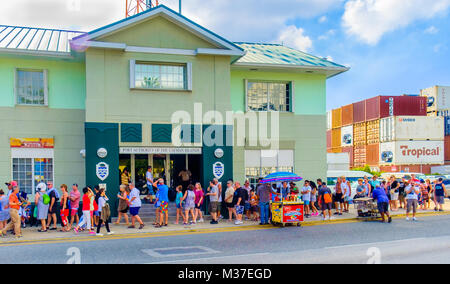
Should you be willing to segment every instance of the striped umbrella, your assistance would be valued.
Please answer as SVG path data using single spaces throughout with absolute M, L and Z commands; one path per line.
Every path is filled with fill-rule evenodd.
M 286 172 L 277 172 L 267 175 L 263 180 L 262 178 L 261 183 L 269 183 L 286 182 L 290 182 L 301 181 L 302 179 L 303 178 L 299 176 L 294 173 Z

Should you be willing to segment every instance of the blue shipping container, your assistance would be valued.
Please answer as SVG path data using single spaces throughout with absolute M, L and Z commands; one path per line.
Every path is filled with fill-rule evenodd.
M 448 136 L 450 135 L 450 116 L 446 116 L 444 120 L 445 122 L 445 135 Z

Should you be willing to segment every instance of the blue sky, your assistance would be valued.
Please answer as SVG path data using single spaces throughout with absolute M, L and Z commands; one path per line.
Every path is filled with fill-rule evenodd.
M 331 79 L 327 83 L 327 108 L 329 109 L 381 94 L 386 95 L 418 94 L 421 89 L 436 85 L 450 85 L 450 18 L 450 0 L 262 0 L 183 0 L 183 14 L 210 29 L 233 41 L 270 42 L 281 43 L 319 56 L 331 58 L 335 62 L 351 66 L 351 71 Z M 4 24 L 74 29 L 87 31 L 123 18 L 125 13 L 125 0 L 13 0 L 0 4 L 0 23 Z M 161 3 L 178 10 L 178 0 L 160 0 Z

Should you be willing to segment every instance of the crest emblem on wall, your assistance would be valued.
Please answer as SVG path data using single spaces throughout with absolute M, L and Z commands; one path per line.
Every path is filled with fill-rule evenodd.
M 222 178 L 224 174 L 224 164 L 220 162 L 217 162 L 213 164 L 213 172 L 214 176 L 218 179 Z
M 96 174 L 98 178 L 102 181 L 106 180 L 106 179 L 109 175 L 109 165 L 103 162 L 101 162 L 96 165 Z

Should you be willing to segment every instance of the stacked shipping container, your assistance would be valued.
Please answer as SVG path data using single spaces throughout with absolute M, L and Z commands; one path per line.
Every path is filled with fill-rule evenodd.
M 389 160 L 389 155 L 382 150 L 389 145 L 393 147 L 407 147 L 404 142 L 396 142 L 406 140 L 422 140 L 419 144 L 412 142 L 405 142 L 413 147 L 421 146 L 428 153 L 427 149 L 434 146 L 434 150 L 439 150 L 439 154 L 429 161 L 437 163 L 439 159 L 439 155 L 445 152 L 445 156 L 450 159 L 450 150 L 444 149 L 443 142 L 443 135 L 439 136 L 435 126 L 439 124 L 438 120 L 433 121 L 426 118 L 427 114 L 427 99 L 420 96 L 380 96 L 352 104 L 332 111 L 330 115 L 331 119 L 329 123 L 333 129 L 327 132 L 327 148 L 329 152 L 338 153 L 349 153 L 352 167 L 362 167 L 369 164 L 372 168 L 387 169 L 397 169 L 401 170 L 413 166 L 419 159 L 408 165 L 398 163 L 411 161 L 399 159 L 396 165 L 394 160 L 389 166 L 382 159 Z M 420 125 L 415 134 L 411 126 L 401 127 L 396 127 L 396 119 L 403 119 L 399 116 L 414 116 L 414 118 L 404 118 L 406 123 L 417 120 Z M 431 169 L 427 165 L 424 172 Z M 382 147 L 381 143 L 390 143 Z M 445 141 L 450 145 L 450 138 Z M 399 151 L 392 150 L 396 155 Z M 434 131 L 427 128 L 435 128 Z M 419 131 L 423 127 L 424 131 Z

